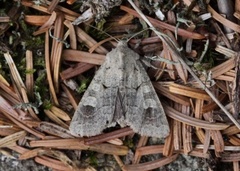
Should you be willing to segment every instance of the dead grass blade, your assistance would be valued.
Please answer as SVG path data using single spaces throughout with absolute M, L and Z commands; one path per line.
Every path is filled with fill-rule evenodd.
M 55 9 L 59 2 L 59 0 L 52 0 L 49 5 L 47 11 L 50 13 L 52 13 Z
M 52 158 L 59 160 L 66 166 L 72 170 L 77 170 L 77 168 L 76 164 L 63 153 L 63 152 L 55 150 L 50 149 L 46 149 L 40 152 L 42 153 L 39 154 L 43 155 L 46 155 Z
M 77 40 L 75 31 L 74 27 L 70 21 L 66 20 L 64 21 L 64 25 L 66 25 L 67 26 L 69 30 L 70 44 L 71 49 L 72 49 L 76 50 L 77 48 Z
M 233 136 L 229 136 L 228 139 L 228 140 L 232 145 L 236 146 L 239 146 L 240 144 L 240 139 L 238 137 L 231 135 Z
M 206 130 L 205 133 L 204 140 L 204 144 L 202 145 L 204 145 L 203 149 L 203 153 L 207 153 L 208 149 L 210 145 L 210 141 L 211 139 L 210 134 L 210 130 Z
M 69 130 L 62 127 L 58 125 L 52 123 L 46 122 L 41 122 L 38 127 L 40 131 L 41 130 L 43 132 L 45 132 L 51 135 L 52 135 L 63 138 L 73 138 L 73 137 L 69 132 Z
M 84 140 L 85 139 L 80 139 L 74 138 L 76 139 L 61 139 L 47 140 L 31 141 L 30 144 L 31 147 L 45 147 L 61 149 L 66 149 L 71 150 L 69 149 L 82 150 L 87 150 L 94 151 L 106 154 L 119 155 L 126 155 L 128 152 L 128 148 L 125 146 L 120 146 L 104 143 L 102 143 L 94 145 L 85 145 Z
M 21 88 L 25 88 L 25 86 L 20 75 L 14 62 L 10 54 L 8 53 L 4 53 L 4 56 L 7 63 L 10 69 L 11 74 L 14 81 L 17 87 L 19 93 L 20 91 L 21 93 Z
M 195 108 L 194 115 L 195 113 L 195 118 L 202 119 L 202 115 L 203 111 L 202 113 L 203 105 L 204 101 L 200 99 L 196 99 L 195 104 Z
M 215 49 L 216 51 L 230 58 L 235 57 L 237 54 L 238 53 L 230 49 L 220 45 L 217 45 Z
M 182 136 L 181 132 L 182 128 L 182 123 L 176 120 L 173 120 L 172 125 L 173 123 L 173 145 L 175 150 L 178 150 L 182 148 Z
M 170 84 L 165 86 L 168 88 L 169 92 L 181 95 L 185 95 L 184 96 L 193 98 L 198 99 L 207 100 L 207 101 L 211 100 L 211 97 L 204 91 L 203 90 L 192 87 L 189 87 L 187 86 L 174 83 L 170 83 Z
M 134 16 L 128 13 L 126 14 L 122 17 L 120 18 L 121 19 L 117 22 L 121 25 L 131 24 L 133 19 L 134 19 Z
M 19 126 L 19 127 L 32 134 L 39 138 L 44 139 L 45 135 L 44 134 L 37 131 L 29 127 L 18 120 L 13 116 L 11 116 L 11 114 L 2 111 L 2 113 L 14 123 Z
M 87 52 L 77 50 L 73 50 L 67 49 L 69 50 L 64 50 L 62 55 L 63 59 L 67 61 L 80 62 L 89 63 L 87 64 L 101 65 L 104 61 L 105 59 L 105 55 L 104 55 L 93 53 L 92 54 Z
M 61 12 L 65 13 L 65 16 L 66 20 L 73 21 L 77 18 L 77 16 L 78 18 L 80 14 L 77 13 L 73 11 L 59 5 L 57 5 L 56 9 L 60 10 Z M 46 0 L 46 1 L 48 5 L 52 2 L 51 1 Z M 72 20 L 73 18 L 74 20 Z
M 45 22 L 49 20 L 50 16 L 48 15 L 43 16 L 45 15 L 25 15 L 24 18 L 25 22 L 26 22 L 31 25 L 38 26 L 42 26 Z
M 187 116 L 170 107 L 166 105 L 164 105 L 165 113 L 166 111 L 167 116 L 183 123 L 185 123 L 192 126 L 197 127 L 198 127 L 210 130 L 223 130 L 230 126 L 229 125 L 221 123 L 210 123 L 207 121 L 205 121 Z
M 187 154 L 193 149 L 192 144 L 193 144 L 192 139 L 192 128 L 191 126 L 184 123 L 183 122 L 182 130 L 183 144 L 184 154 Z M 190 107 L 188 106 L 182 106 L 182 113 L 188 116 L 190 115 Z
M 202 111 L 204 113 L 206 113 L 216 109 L 220 107 L 214 102 L 212 102 L 208 104 L 203 106 Z M 220 94 L 218 98 L 220 102 L 224 102 L 222 101 L 226 100 L 227 96 L 226 94 Z
M 239 151 L 240 149 L 240 147 L 238 146 L 232 146 L 228 145 L 227 147 L 227 144 L 224 148 L 224 151 Z M 203 145 L 201 144 L 199 144 L 194 147 L 197 149 L 203 149 Z M 210 145 L 209 148 L 210 150 L 214 150 L 215 149 L 214 145 Z
M 58 124 L 63 127 L 63 128 L 68 129 L 69 126 L 55 115 L 52 111 L 48 110 L 45 109 L 44 112 L 49 118 L 50 119 L 54 122 Z
M 56 169 L 60 171 L 71 171 L 73 170 L 68 167 L 64 165 L 65 164 L 59 161 L 54 159 L 53 159 L 49 157 L 41 156 L 43 157 L 35 157 L 34 161 L 35 159 L 35 163 L 36 162 L 45 166 L 49 167 L 53 169 Z
M 0 136 L 6 136 L 11 135 L 22 130 L 23 129 L 21 129 L 17 126 L 14 124 L 6 122 L 2 123 L 0 121 Z
M 22 154 L 28 151 L 29 151 L 29 150 L 21 146 L 15 145 L 16 146 L 7 147 L 7 148 L 12 150 L 20 154 Z
M 29 102 L 26 90 L 25 84 L 24 84 L 20 75 L 12 58 L 10 54 L 9 53 L 5 53 L 4 56 L 9 66 L 12 77 L 19 93 L 22 96 L 24 103 L 29 103 Z M 28 110 L 30 114 L 34 119 L 39 120 L 39 119 L 35 113 L 31 108 L 28 108 Z
M 68 116 L 70 115 L 66 113 L 66 112 L 59 108 L 53 105 L 50 109 L 52 113 L 58 117 L 59 118 L 65 121 L 69 121 L 72 119 Z
M 162 152 L 164 156 L 168 157 L 173 155 L 174 147 L 174 142 L 173 144 L 174 138 L 174 131 L 173 127 L 174 128 L 173 124 L 173 120 L 171 120 L 170 125 L 170 134 L 165 138 L 164 149 L 163 147 L 163 152 Z
M 32 158 L 38 156 L 40 152 L 41 154 L 41 152 L 45 150 L 42 148 L 35 148 L 35 149 L 27 151 L 21 154 L 18 158 L 20 160 L 24 160 Z
M 187 71 L 180 62 L 179 63 L 178 57 L 173 54 L 171 54 L 173 62 L 174 61 L 178 63 L 175 65 L 174 66 L 176 69 L 179 76 L 183 81 L 186 84 L 188 77 L 188 73 Z M 179 46 L 176 39 L 175 38 L 173 34 L 173 33 L 168 30 L 165 30 L 165 34 L 168 35 L 178 48 Z M 163 45 L 164 46 L 166 46 L 164 42 Z M 170 50 L 169 53 L 171 53 Z
M 6 97 L 4 96 L 6 95 L 8 97 L 10 96 L 10 98 L 6 98 L 7 99 L 13 103 L 14 104 L 20 103 L 21 99 L 19 98 L 18 94 L 13 91 L 12 87 L 9 86 L 4 83 L 5 82 L 0 81 L 0 89 L 1 87 L 0 91 L 3 91 L 1 92 L 2 96 Z
M 180 104 L 187 106 L 191 105 L 190 104 L 189 98 L 184 96 L 171 93 L 168 88 L 163 86 L 160 82 L 152 82 L 153 85 L 156 91 L 157 92 L 163 95 L 173 101 Z
M 16 145 L 16 141 L 20 139 L 25 137 L 27 133 L 25 132 L 27 131 L 21 131 L 17 132 L 11 135 L 9 135 L 5 137 L 0 139 L 0 148 L 12 146 L 15 146 Z
M 95 50 L 97 48 L 103 44 L 103 43 L 113 40 L 117 40 L 115 39 L 125 37 L 123 35 L 119 35 L 119 36 L 110 37 L 103 40 L 97 43 L 93 46 L 90 48 L 89 47 L 89 51 L 88 49 L 89 53 L 93 53 Z
M 231 135 L 238 134 L 240 131 L 234 124 L 233 126 L 231 126 L 222 131 L 222 134 L 229 135 Z
M 222 153 L 221 157 L 221 161 L 223 162 L 227 162 L 240 161 L 240 153 L 238 152 L 236 153 Z
M 1 23 L 6 22 L 6 23 L 10 22 L 10 17 L 8 16 L 2 16 L 1 15 L 0 20 Z
M 82 42 L 82 43 L 86 44 L 87 47 L 90 48 L 96 44 L 97 44 L 97 42 L 85 32 L 79 27 L 76 26 L 75 28 L 78 39 L 78 41 Z M 96 51 L 96 52 L 103 55 L 107 54 L 108 52 L 104 47 L 100 46 L 94 50 Z
M 123 145 L 123 141 L 121 139 L 117 138 L 117 139 L 108 140 L 107 142 L 114 145 L 120 145 L 118 146 Z
M 77 109 L 78 103 L 78 102 L 73 94 L 73 92 L 63 84 L 61 84 L 62 88 L 66 94 L 70 102 L 75 110 Z
M 177 159 L 178 154 L 174 154 L 174 155 L 169 157 L 165 157 L 162 159 L 157 160 L 149 162 L 139 164 L 125 165 L 124 168 L 129 171 L 135 171 L 137 170 L 146 171 L 158 168 L 163 166 L 172 162 Z
M 233 161 L 233 171 L 239 171 L 240 169 L 239 165 L 239 161 Z
M 210 135 L 214 142 L 215 150 L 217 152 L 223 152 L 224 150 L 224 142 L 221 132 L 217 130 L 208 130 L 210 131 Z M 203 114 L 204 119 L 210 121 L 208 120 L 213 120 L 210 112 L 206 113 Z M 205 137 L 206 139 L 206 136 Z
M 231 58 L 219 65 L 215 67 L 210 70 L 212 73 L 212 78 L 215 78 L 221 75 L 234 68 L 235 66 L 235 57 Z
M 75 66 L 67 68 L 68 69 L 64 70 L 60 73 L 60 75 L 63 81 L 64 80 L 69 79 L 73 77 L 81 74 L 90 69 L 94 67 L 96 65 L 85 63 L 79 62 L 81 63 L 77 63 Z M 63 53 L 65 51 L 64 49 Z
M 28 96 L 26 90 L 26 88 L 21 87 L 21 93 L 24 103 L 28 104 L 29 103 Z M 37 117 L 37 116 L 35 112 L 31 107 L 27 107 L 27 110 L 34 120 L 39 121 L 41 120 Z
M 108 141 L 114 139 L 129 135 L 134 133 L 132 129 L 128 127 L 127 127 L 114 131 L 112 131 L 112 132 L 99 135 L 91 137 L 85 139 L 85 144 L 88 145 L 96 144 Z
M 48 32 L 48 30 L 54 23 L 56 19 L 57 15 L 57 14 L 55 11 L 53 12 L 52 13 L 48 20 L 42 25 L 41 26 L 38 30 L 33 33 L 34 36 L 36 36 L 40 34 L 45 33 L 47 30 Z
M 140 156 L 155 154 L 159 154 L 163 153 L 163 151 L 164 145 L 150 145 L 148 146 L 140 147 L 136 149 L 136 153 Z M 208 154 L 204 154 L 202 150 L 194 149 L 192 151 L 187 154 L 191 156 L 206 158 L 209 158 L 209 155 Z M 177 149 L 179 150 L 174 150 L 174 153 L 179 153 L 184 154 L 184 150 L 182 149 Z
M 47 77 L 48 82 L 51 96 L 52 96 L 54 104 L 59 105 L 59 104 L 56 94 L 53 84 L 52 76 L 51 71 L 50 57 L 49 50 L 49 45 L 50 47 L 49 40 L 49 35 L 48 30 L 45 35 L 45 61 Z
M 48 27 L 52 26 L 56 19 L 57 15 L 57 14 L 54 10 L 51 14 L 50 18 L 47 20 L 49 21 L 47 21 L 42 25 L 41 26 L 38 30 L 41 30 L 45 28 L 50 28 Z
M 221 35 L 222 39 L 225 44 L 227 48 L 231 48 L 231 45 L 229 40 L 222 30 L 221 28 L 216 21 L 212 20 L 211 23 L 219 35 Z
M 4 78 L 2 74 L 0 74 L 0 83 L 4 84 L 6 86 L 10 87 L 10 85 L 6 79 Z
M 70 21 L 74 21 L 80 14 L 74 12 L 66 8 L 59 6 L 56 7 L 58 12 L 61 11 L 64 13 L 65 20 L 66 19 Z M 21 1 L 21 4 L 24 6 L 30 7 L 39 11 L 50 14 L 48 11 L 46 6 L 39 5 L 35 5 L 34 2 L 26 1 L 28 0 L 25 0 Z M 49 4 L 51 3 L 49 1 L 45 1 Z
M 124 168 L 124 164 L 119 156 L 115 155 L 113 155 L 118 164 L 122 171 L 128 171 Z
M 212 15 L 213 18 L 218 21 L 225 26 L 239 33 L 240 33 L 240 26 L 223 17 L 223 16 L 219 14 L 209 5 L 208 6 L 208 10 Z
M 141 147 L 146 145 L 148 140 L 148 137 L 144 136 L 141 136 L 139 142 L 138 140 L 137 149 Z M 140 162 L 141 156 L 139 153 L 135 152 L 134 159 L 133 160 L 133 164 L 136 164 Z
M 58 94 L 59 90 L 59 72 L 60 68 L 61 56 L 63 48 L 63 42 L 56 40 L 59 39 L 59 40 L 63 40 L 63 35 L 64 27 L 63 23 L 64 21 L 64 17 L 62 13 L 58 13 L 55 23 L 54 28 L 54 37 L 57 38 L 57 39 L 53 39 L 52 44 L 51 60 L 53 76 L 53 81 L 55 90 Z
M 163 50 L 164 58 L 169 60 L 172 61 L 172 57 L 170 52 L 166 46 L 167 45 L 163 44 Z M 175 72 L 171 72 L 169 71 L 168 73 L 171 79 L 172 78 L 174 80 L 176 80 L 176 73 Z M 166 66 L 167 69 L 171 70 L 171 71 L 175 69 L 174 65 L 169 63 L 167 63 Z

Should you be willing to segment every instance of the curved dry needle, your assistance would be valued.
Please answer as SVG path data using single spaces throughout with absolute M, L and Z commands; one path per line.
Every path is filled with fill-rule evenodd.
M 155 32 L 156 33 L 157 31 L 159 35 L 160 33 L 160 35 L 165 37 L 168 38 L 173 45 L 178 51 L 182 51 L 183 48 L 181 47 L 180 49 L 171 38 L 171 37 L 166 34 L 162 33 L 157 30 L 155 29 L 157 28 L 151 27 L 149 28 L 148 28 L 134 34 L 129 38 L 128 38 L 126 42 L 127 42 L 137 35 L 140 34 L 145 31 L 149 29 Z
M 58 42 L 60 42 L 64 44 L 66 48 L 69 48 L 70 46 L 70 44 L 66 41 L 57 37 L 54 36 L 54 34 L 53 36 L 51 31 L 53 28 L 53 26 L 49 28 L 49 36 L 54 39 Z
M 111 39 L 113 39 L 117 42 L 121 41 L 120 40 L 113 36 L 102 30 L 101 30 L 98 28 L 94 26 L 87 24 L 86 25 L 95 29 L 107 35 L 108 36 L 113 38 Z

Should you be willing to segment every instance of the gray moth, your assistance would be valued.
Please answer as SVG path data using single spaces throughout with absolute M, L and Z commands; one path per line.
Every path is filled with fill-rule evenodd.
M 70 125 L 70 131 L 72 135 L 79 136 L 92 136 L 100 134 L 105 128 L 115 126 L 118 122 L 122 127 L 129 126 L 133 129 L 133 131 L 142 135 L 163 138 L 169 134 L 169 125 L 165 113 L 157 95 L 151 83 L 150 79 L 140 61 L 139 55 L 128 47 L 126 42 L 120 41 L 115 49 L 108 53 L 104 62 L 96 73 L 92 81 L 83 96 L 75 112 Z

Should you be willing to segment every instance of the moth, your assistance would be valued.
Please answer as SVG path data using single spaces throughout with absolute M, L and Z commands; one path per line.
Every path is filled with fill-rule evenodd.
M 137 53 L 130 49 L 125 41 L 120 41 L 115 49 L 108 53 L 104 62 L 96 73 L 88 88 L 85 92 L 75 112 L 70 125 L 70 133 L 76 136 L 92 136 L 100 134 L 105 128 L 115 126 L 118 122 L 122 127 L 126 126 L 130 126 L 134 132 L 138 133 L 144 136 L 149 136 L 163 138 L 169 134 L 169 125 L 164 111 L 160 101 L 142 64 L 141 65 L 140 57 Z

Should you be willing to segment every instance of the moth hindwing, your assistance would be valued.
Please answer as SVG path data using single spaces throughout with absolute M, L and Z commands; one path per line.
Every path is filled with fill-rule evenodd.
M 139 55 L 129 48 L 128 47 L 126 42 L 122 41 L 118 43 L 117 47 L 107 54 L 105 62 L 102 65 L 97 72 L 81 100 L 76 111 L 75 112 L 70 125 L 70 131 L 73 135 L 80 136 L 93 136 L 101 133 L 106 127 L 114 126 L 117 122 L 122 126 L 130 126 L 133 130 L 133 131 L 145 136 L 150 136 L 162 138 L 166 137 L 169 133 L 169 125 L 165 113 L 157 95 L 149 78 L 139 59 Z

